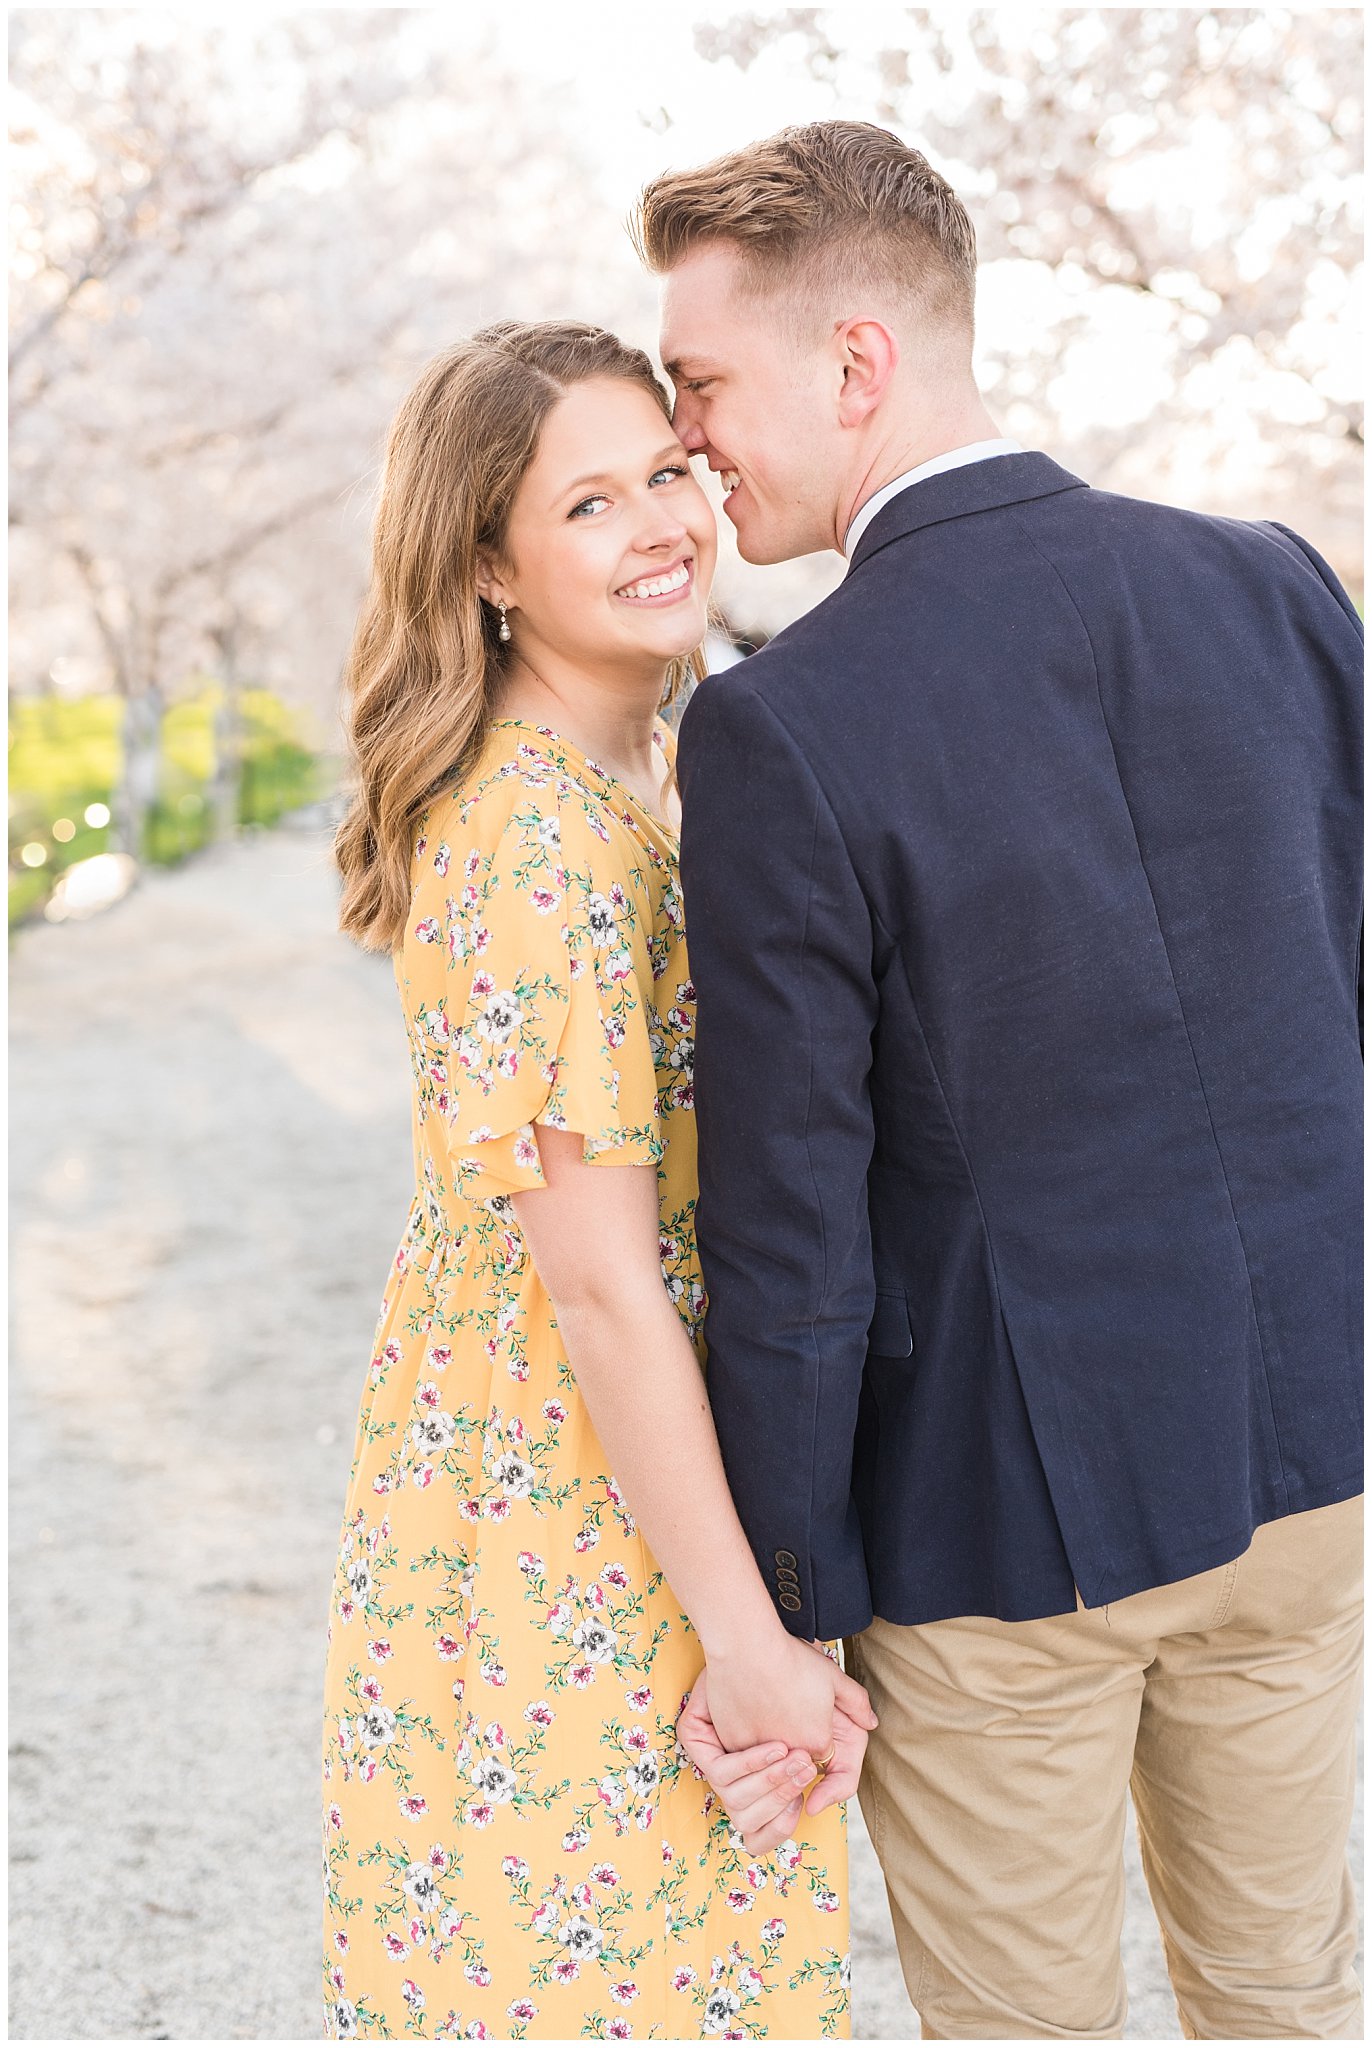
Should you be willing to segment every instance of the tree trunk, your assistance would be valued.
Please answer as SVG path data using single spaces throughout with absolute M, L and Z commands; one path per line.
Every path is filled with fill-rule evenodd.
M 162 704 L 160 691 L 149 684 L 125 697 L 121 729 L 122 755 L 119 781 L 114 794 L 112 809 L 112 842 L 117 849 L 141 861 L 144 857 L 148 816 L 158 792 Z
M 238 828 L 243 765 L 242 684 L 239 662 L 239 638 L 237 617 L 231 617 L 213 635 L 219 655 L 218 669 L 221 692 L 213 719 L 213 763 L 210 792 L 212 842 L 218 843 L 232 839 Z

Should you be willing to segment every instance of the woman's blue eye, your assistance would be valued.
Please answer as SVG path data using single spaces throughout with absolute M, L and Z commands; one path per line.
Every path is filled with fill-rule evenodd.
M 587 514 L 590 508 L 610 501 L 604 494 L 594 494 L 576 504 L 568 514 L 568 518 L 576 518 Z M 688 470 L 684 464 L 667 466 L 653 474 L 649 481 L 650 485 L 656 484 L 663 477 L 681 478 L 689 474 Z

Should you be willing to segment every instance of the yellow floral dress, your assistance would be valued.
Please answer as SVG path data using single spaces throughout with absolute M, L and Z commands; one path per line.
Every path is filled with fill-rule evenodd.
M 698 1641 L 647 1547 L 606 1460 L 515 1217 L 510 1193 L 542 1184 L 534 1123 L 580 1132 L 595 1162 L 657 1165 L 664 1282 L 699 1352 L 704 1298 L 694 1244 L 693 1010 L 674 836 L 625 787 L 548 729 L 509 719 L 494 724 L 478 767 L 423 818 L 414 848 L 412 908 L 397 968 L 413 1064 L 416 1195 L 389 1277 L 361 1408 L 330 1617 L 323 1768 L 326 2034 L 335 2038 L 536 2039 L 808 2039 L 848 2036 L 848 1910 L 843 1809 L 803 1818 L 793 1841 L 754 1859 L 675 1740 L 675 1719 L 704 1662 Z

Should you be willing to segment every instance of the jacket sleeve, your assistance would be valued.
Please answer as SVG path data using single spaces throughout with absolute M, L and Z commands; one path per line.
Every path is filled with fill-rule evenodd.
M 1361 639 L 1363 635 L 1363 623 L 1353 603 L 1331 567 L 1311 544 L 1293 530 L 1277 521 L 1269 521 L 1266 525 L 1290 542 L 1313 567 L 1354 627 Z
M 775 714 L 736 673 L 701 684 L 682 720 L 678 764 L 683 807 L 682 884 L 692 977 L 697 993 L 696 1097 L 700 1170 L 697 1228 L 706 1291 L 707 1386 L 731 1490 L 762 1573 L 788 1629 L 806 1638 L 855 1633 L 873 1617 L 851 1482 L 858 1400 L 875 1297 L 866 1192 L 873 1138 L 868 1082 L 877 1000 L 872 967 L 872 920 L 838 825 L 813 771 Z

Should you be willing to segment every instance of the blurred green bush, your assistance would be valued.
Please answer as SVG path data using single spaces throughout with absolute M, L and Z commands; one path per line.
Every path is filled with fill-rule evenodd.
M 86 820 L 92 806 L 112 809 L 121 769 L 121 700 L 111 694 L 77 698 L 12 699 L 9 740 L 9 922 L 11 927 L 41 907 L 64 869 L 110 847 L 111 825 Z M 215 764 L 215 720 L 223 699 L 219 686 L 211 685 L 168 708 L 161 726 L 157 796 L 146 818 L 140 857 L 153 864 L 171 865 L 207 844 L 213 828 L 212 786 Z M 280 697 L 265 689 L 246 689 L 238 696 L 238 825 L 265 825 L 325 794 L 323 764 L 304 741 L 296 714 Z

